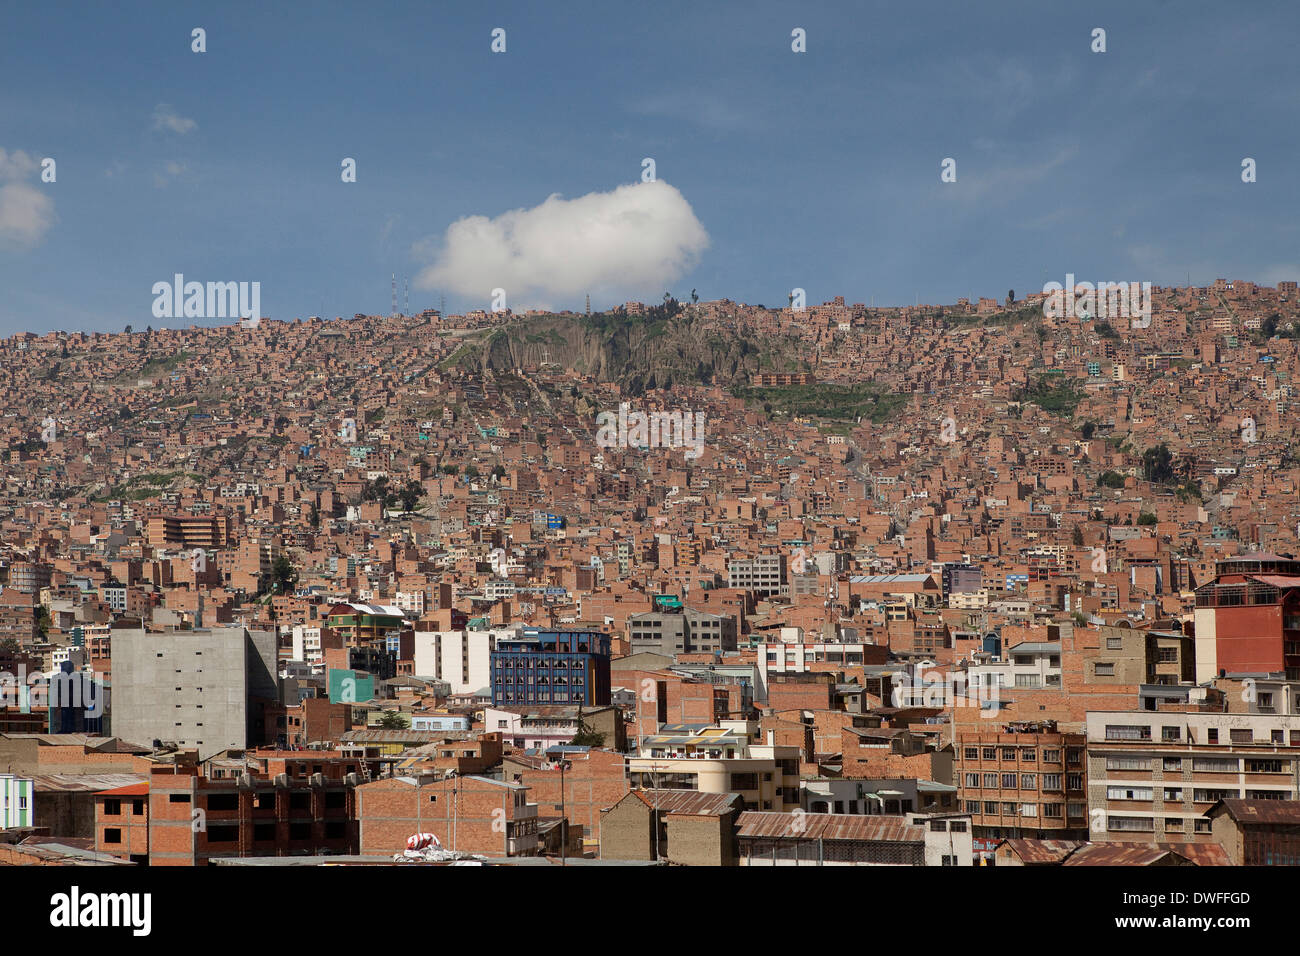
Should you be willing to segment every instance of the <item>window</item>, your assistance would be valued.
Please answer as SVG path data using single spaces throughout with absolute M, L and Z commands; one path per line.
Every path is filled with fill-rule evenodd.
M 1058 791 L 1062 789 L 1062 775 L 1058 773 L 1043 774 L 1043 782 L 1042 789 L 1045 791 Z
M 966 747 L 964 750 L 964 759 L 969 760 L 974 760 L 978 759 L 978 748 L 974 747 Z
M 1017 774 L 1013 773 L 1003 773 L 1001 776 L 1001 781 L 1002 789 L 1017 789 Z
M 1066 775 L 1067 789 L 1071 791 L 1083 790 L 1083 775 L 1078 773 L 1071 773 Z
M 950 821 L 949 828 L 950 832 L 959 833 L 963 833 L 967 832 L 967 823 L 963 820 Z
M 1107 650 L 1118 650 L 1122 649 L 1122 637 L 1107 637 Z
M 968 788 L 979 788 L 980 784 L 980 775 L 977 773 L 968 772 L 964 774 L 965 780 L 965 786 Z
M 1128 800 L 1151 801 L 1153 792 L 1151 788 L 1132 788 L 1120 786 L 1109 786 L 1107 790 L 1107 800 Z
M 1042 758 L 1044 762 L 1053 763 L 1057 763 L 1061 762 L 1061 751 L 1058 749 L 1044 749 Z
M 1047 803 L 1043 805 L 1044 817 L 1052 819 L 1061 819 L 1063 816 L 1063 805 L 1060 803 Z
M 1239 769 L 1239 760 L 1235 758 L 1193 758 L 1193 772 L 1237 773 Z
M 1163 770 L 1166 772 L 1181 772 L 1181 758 L 1163 758 Z
M 1267 759 L 1247 759 L 1245 768 L 1247 773 L 1261 773 L 1280 774 L 1289 771 L 1290 761 Z
M 1036 759 L 1036 750 L 1033 748 L 1022 748 L 1021 753 L 1021 761 L 1034 762 Z
M 1108 830 L 1116 831 L 1154 832 L 1154 817 L 1128 817 L 1110 816 L 1107 822 Z
M 1114 664 L 1110 662 L 1097 662 L 1095 665 L 1095 676 L 1114 676 Z
M 169 803 L 190 803 L 191 799 L 188 793 L 174 793 L 169 795 Z
M 998 789 L 998 775 L 995 773 L 986 773 L 983 775 L 984 783 L 984 788 L 989 789 Z
M 983 759 L 988 760 L 992 760 L 996 759 L 996 748 L 992 747 L 982 747 Z
M 1108 757 L 1106 760 L 1106 767 L 1107 771 L 1114 770 L 1143 771 L 1149 770 L 1149 758 L 1127 757 Z
M 1002 761 L 1015 761 L 1016 757 L 1016 752 L 1014 748 L 1006 747 L 1002 749 Z
M 207 798 L 207 809 L 211 811 L 233 811 L 238 809 L 238 795 L 234 793 L 210 793 Z
M 1236 744 L 1248 744 L 1253 743 L 1253 731 L 1248 728 L 1244 729 L 1230 729 L 1230 742 Z
M 732 773 L 730 790 L 734 792 L 739 791 L 754 790 L 758 790 L 758 779 L 756 773 Z
M 994 816 L 998 815 L 998 803 L 994 801 L 986 801 L 984 804 L 984 814 L 990 816 Z
M 1183 799 L 1183 790 L 1179 788 L 1165 787 L 1163 793 L 1163 800 L 1167 802 L 1181 803 Z
M 931 832 L 947 832 L 947 823 L 943 820 L 932 820 L 930 823 L 930 828 Z
M 1164 726 L 1162 729 L 1162 741 L 1169 742 L 1179 741 L 1181 738 L 1181 728 L 1174 726 Z
M 1211 744 L 1218 744 L 1218 728 L 1207 728 L 1207 742 Z
M 1151 740 L 1151 727 L 1146 725 L 1105 725 L 1105 740 Z
M 106 799 L 104 802 L 104 816 L 117 816 L 121 815 L 121 801 L 118 799 Z
M 1031 803 L 1024 803 L 1020 805 L 1020 816 L 1035 818 L 1038 816 L 1038 809 L 1037 804 Z
M 106 828 L 104 832 L 104 842 L 107 844 L 121 844 L 121 828 Z

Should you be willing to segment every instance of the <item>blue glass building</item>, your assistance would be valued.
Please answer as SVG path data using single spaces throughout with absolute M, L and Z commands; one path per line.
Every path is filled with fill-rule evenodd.
M 499 641 L 490 657 L 493 705 L 584 705 L 601 706 L 610 704 L 610 637 L 600 632 L 526 629 L 521 639 Z

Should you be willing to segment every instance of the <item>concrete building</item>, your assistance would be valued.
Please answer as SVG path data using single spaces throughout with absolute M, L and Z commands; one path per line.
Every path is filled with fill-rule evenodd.
M 251 631 L 241 626 L 198 630 L 149 633 L 137 630 L 120 630 L 113 634 L 115 735 L 132 742 L 147 745 L 154 741 L 174 742 L 178 747 L 197 749 L 201 757 L 231 748 L 244 748 L 268 742 L 275 728 L 266 726 L 262 707 L 278 701 L 275 633 L 268 631 Z
M 1165 684 L 1174 685 L 1193 681 L 1195 677 L 1195 651 L 1193 638 L 1178 631 L 1141 630 L 1128 627 L 1102 626 L 1098 628 L 1100 645 L 1098 655 L 1086 663 L 1087 672 L 1085 677 L 1090 683 L 1127 685 L 1140 684 Z
M 799 808 L 799 777 L 800 747 L 750 744 L 750 733 L 731 726 L 703 725 L 668 725 L 661 728 L 661 733 L 643 738 L 639 755 L 628 759 L 629 782 L 632 789 L 660 789 L 739 794 L 745 809 L 788 811 Z
M 414 675 L 448 682 L 453 694 L 473 693 L 491 686 L 491 657 L 499 641 L 520 639 L 523 635 L 522 624 L 507 628 L 480 630 L 465 629 L 438 631 L 416 630 L 414 634 Z
M 647 652 L 671 656 L 684 654 L 717 653 L 736 650 L 736 620 L 733 616 L 712 614 L 683 607 L 675 609 L 662 609 L 628 616 L 628 625 L 633 653 Z
M 728 588 L 753 591 L 764 596 L 781 596 L 789 593 L 786 578 L 786 558 L 784 554 L 768 554 L 749 559 L 732 559 L 728 565 Z
M 1219 800 L 1294 800 L 1300 797 L 1297 775 L 1300 771 L 1300 715 L 1205 712 L 1109 712 L 1089 712 L 1086 721 L 1088 748 L 1088 806 L 1093 823 L 1091 840 L 1212 841 L 1212 822 L 1204 813 Z

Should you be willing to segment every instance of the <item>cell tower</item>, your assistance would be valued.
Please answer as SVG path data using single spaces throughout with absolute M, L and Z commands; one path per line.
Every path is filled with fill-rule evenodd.
M 402 314 L 410 315 L 409 286 L 409 276 L 404 276 L 405 288 L 404 313 Z
M 397 301 L 395 277 L 395 273 L 393 273 L 391 278 L 392 296 L 392 309 L 390 315 L 395 317 L 397 314 Z
M 590 296 L 588 293 L 586 296 L 586 315 L 590 316 L 591 313 Z

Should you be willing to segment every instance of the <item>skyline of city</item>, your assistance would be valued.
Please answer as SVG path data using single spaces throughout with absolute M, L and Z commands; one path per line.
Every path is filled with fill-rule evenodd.
M 206 281 L 259 281 L 269 317 L 387 313 L 392 273 L 413 310 L 488 308 L 501 287 L 510 307 L 582 310 L 587 293 L 598 308 L 671 292 L 778 305 L 794 287 L 818 302 L 840 292 L 881 306 L 1038 290 L 1068 273 L 1102 280 L 1205 285 L 1226 274 L 1272 284 L 1300 273 L 1295 226 L 1285 212 L 1299 201 L 1287 131 L 1297 119 L 1283 4 L 1259 5 L 1247 19 L 1207 2 L 1137 10 L 1115 3 L 1071 11 L 1008 3 L 997 20 L 963 4 L 939 4 L 926 20 L 890 6 L 756 4 L 738 31 L 725 11 L 670 4 L 654 19 L 599 7 L 555 20 L 529 4 L 505 5 L 489 14 L 400 3 L 363 11 L 337 3 L 306 19 L 289 8 L 152 6 L 84 11 L 70 19 L 33 6 L 16 11 L 0 44 L 0 111 L 7 119 L 0 159 L 0 331 L 101 330 L 148 323 L 152 284 L 179 272 Z M 657 190 L 621 188 L 642 183 L 645 159 L 654 159 Z M 56 161 L 55 182 L 41 181 L 45 158 Z M 343 182 L 345 159 L 355 160 L 355 182 Z M 955 181 L 942 181 L 945 160 L 955 160 Z M 1243 160 L 1254 161 L 1254 182 L 1243 182 Z M 204 29 L 203 52 L 194 52 L 193 29 Z

